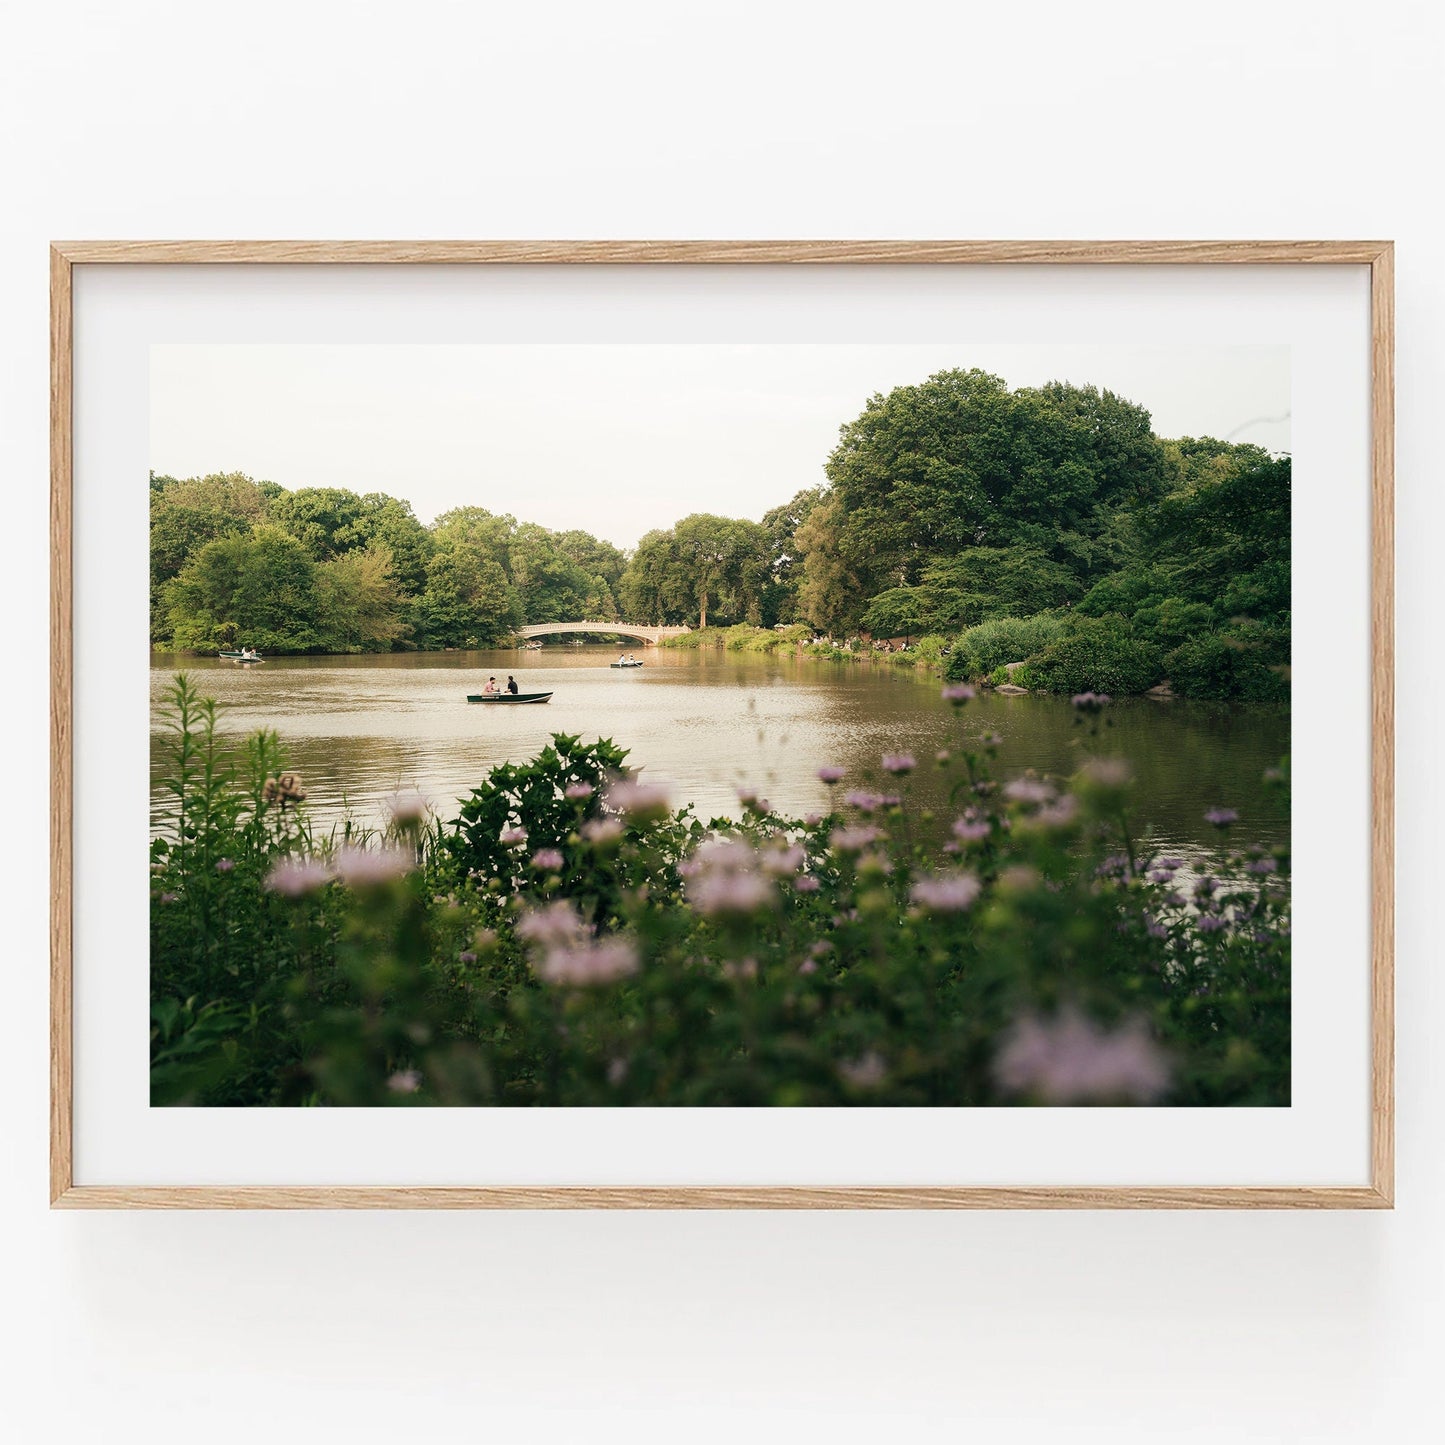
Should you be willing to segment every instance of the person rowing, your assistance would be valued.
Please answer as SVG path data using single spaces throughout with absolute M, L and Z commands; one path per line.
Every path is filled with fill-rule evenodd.
M 506 691 L 512 695 L 517 695 L 519 691 L 518 685 L 513 675 L 509 675 L 506 687 Z

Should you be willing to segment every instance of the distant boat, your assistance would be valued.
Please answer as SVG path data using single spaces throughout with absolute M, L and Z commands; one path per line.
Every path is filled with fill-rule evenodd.
M 642 661 L 623 661 L 609 664 L 611 668 L 641 668 L 646 664 Z
M 218 655 L 223 659 L 247 662 L 264 662 L 264 658 L 258 654 L 247 654 L 237 650 L 221 650 Z
M 554 695 L 550 692 L 518 693 L 514 694 L 503 692 L 491 694 L 468 695 L 467 700 L 470 703 L 513 704 L 536 704 L 545 703 Z
M 520 644 L 521 650 L 541 650 L 544 644 L 539 641 L 533 641 Z

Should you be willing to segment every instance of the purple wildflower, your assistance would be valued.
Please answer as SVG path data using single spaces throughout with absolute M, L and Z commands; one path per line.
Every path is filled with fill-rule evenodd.
M 794 890 L 800 893 L 808 893 L 817 892 L 821 886 L 819 880 L 812 875 L 804 874 L 796 878 L 793 883 Z
M 403 1094 L 411 1094 L 418 1091 L 422 1082 L 422 1077 L 419 1071 L 411 1068 L 393 1073 L 387 1080 L 387 1086 L 390 1091 Z
M 580 835 L 595 847 L 606 847 L 618 842 L 625 832 L 625 827 L 621 820 L 614 818 L 593 819 L 583 825 Z
M 215 862 L 215 869 L 218 873 L 225 874 L 233 871 L 235 864 L 233 860 L 227 857 L 222 857 Z
M 639 961 L 635 947 L 625 938 L 589 939 L 573 946 L 550 949 L 534 967 L 539 977 L 546 983 L 577 987 L 603 986 L 633 975 L 638 971 Z
M 1206 821 L 1217 827 L 1224 828 L 1237 822 L 1239 816 L 1236 810 L 1216 807 L 1209 810 L 1204 816 Z
M 663 785 L 643 782 L 639 780 L 622 780 L 613 784 L 609 790 L 607 801 L 612 808 L 640 820 L 659 819 L 667 815 L 671 806 L 671 791 Z
M 471 964 L 477 962 L 477 954 L 469 950 L 463 950 L 458 955 L 458 961 L 463 964 Z
M 817 771 L 817 776 L 824 784 L 831 787 L 839 782 L 845 775 L 845 768 L 830 765 L 821 767 Z
M 805 860 L 804 851 L 799 845 L 764 850 L 760 856 L 763 871 L 776 876 L 784 876 L 794 874 L 801 868 Z
M 1047 1105 L 1130 1102 L 1150 1103 L 1166 1091 L 1170 1076 L 1165 1058 L 1149 1036 L 1142 1021 L 1132 1021 L 1109 1033 L 1074 1008 L 1067 1008 L 1049 1021 L 1027 1016 L 1015 1024 L 994 1063 L 996 1081 L 1008 1093 L 1035 1097 Z
M 951 684 L 943 687 L 941 691 L 942 699 L 949 702 L 956 707 L 961 707 L 973 699 L 976 695 L 974 688 L 966 684 Z
M 911 754 L 883 754 L 881 765 L 885 772 L 896 775 L 906 774 L 916 768 L 916 760 Z
M 876 1051 L 870 1051 L 857 1058 L 840 1062 L 837 1066 L 837 1070 L 843 1081 L 855 1089 L 866 1090 L 876 1089 L 887 1080 L 887 1068 L 884 1060 Z
M 334 861 L 335 872 L 340 880 L 349 887 L 360 888 L 376 886 L 403 876 L 414 867 L 414 860 L 403 850 L 387 847 L 371 849 L 347 845 L 337 850 Z
M 1015 802 L 1030 804 L 1043 804 L 1052 801 L 1055 795 L 1053 787 L 1044 781 L 1030 777 L 1022 777 L 1007 784 L 1004 788 L 1005 796 Z
M 953 913 L 966 911 L 979 896 L 981 885 L 974 875 L 962 872 L 953 872 L 920 879 L 913 884 L 910 895 L 913 902 L 926 912 L 939 913 Z
M 584 781 L 578 781 L 568 785 L 565 790 L 565 797 L 570 800 L 579 801 L 585 800 L 591 797 L 595 790 L 591 783 Z
M 318 889 L 329 880 L 330 871 L 320 859 L 308 857 L 284 859 L 276 863 L 267 875 L 265 886 L 271 891 L 290 897 L 298 897 Z
M 831 836 L 830 843 L 833 849 L 840 852 L 860 852 L 878 840 L 881 835 L 877 828 L 865 826 L 861 827 L 836 829 Z
M 537 851 L 531 859 L 531 867 L 538 871 L 560 871 L 564 865 L 564 858 L 560 851 L 554 848 L 545 848 Z
M 404 825 L 417 823 L 423 821 L 430 811 L 429 801 L 419 792 L 413 789 L 398 792 L 387 799 L 386 804 L 394 822 Z
M 981 841 L 990 835 L 991 825 L 988 820 L 966 815 L 954 821 L 951 830 L 955 837 L 965 843 Z
M 497 839 L 503 846 L 524 846 L 528 840 L 529 835 L 527 829 L 519 825 L 502 827 Z

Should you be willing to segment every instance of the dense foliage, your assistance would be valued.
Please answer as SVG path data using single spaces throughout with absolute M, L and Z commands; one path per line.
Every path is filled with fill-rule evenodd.
M 1162 441 L 1152 433 L 1148 412 L 1108 391 L 1062 383 L 1012 390 L 997 376 L 951 370 L 871 398 L 825 462 L 826 485 L 801 491 L 758 521 L 697 513 L 644 536 L 630 555 L 581 531 L 557 533 L 473 506 L 454 509 L 423 528 L 404 501 L 328 488 L 291 491 L 235 475 L 152 479 L 152 639 L 196 652 L 239 642 L 274 652 L 485 646 L 507 639 L 520 624 L 592 619 L 724 629 L 797 627 L 835 648 L 939 638 L 952 679 L 993 680 L 1010 663 L 1012 684 L 1056 692 L 1141 692 L 1167 681 L 1180 695 L 1266 702 L 1287 700 L 1290 651 L 1290 459 L 1208 438 Z
M 153 846 L 151 1086 L 158 1105 L 703 1105 L 1288 1104 L 1290 1095 L 1290 957 L 1286 853 L 1252 848 L 1187 861 L 1142 851 L 1126 763 L 1108 755 L 1097 702 L 1079 699 L 1083 764 L 1074 778 L 992 779 L 987 742 L 938 759 L 953 780 L 953 820 L 927 820 L 908 798 L 913 758 L 884 757 L 876 779 L 820 774 L 844 794 L 826 817 L 786 820 L 749 795 L 743 821 L 703 823 L 634 776 L 614 745 L 558 735 L 536 760 L 496 768 L 449 822 L 436 820 L 416 798 L 399 798 L 383 835 L 312 834 L 302 785 L 269 733 L 228 754 L 215 733 L 215 708 L 178 677 L 172 694 L 169 821 Z M 1227 838 L 1233 814 L 1211 815 Z
M 183 480 L 151 476 L 151 634 L 153 643 L 176 650 L 201 652 L 243 644 L 271 653 L 384 651 L 400 646 L 440 648 L 489 645 L 508 639 L 519 623 L 618 617 L 615 595 L 626 560 L 613 545 L 580 531 L 555 532 L 477 508 L 455 508 L 424 528 L 408 503 L 389 496 L 324 487 L 290 491 L 233 474 Z

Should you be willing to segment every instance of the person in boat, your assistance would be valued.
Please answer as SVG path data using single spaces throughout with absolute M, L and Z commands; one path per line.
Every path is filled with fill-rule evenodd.
M 242 656 L 249 659 L 258 656 L 254 648 L 249 646 L 247 646 L 242 648 Z
M 619 665 L 624 665 L 627 660 L 626 654 L 619 654 Z
M 509 675 L 506 686 L 506 692 L 512 695 L 517 695 L 519 691 L 518 685 L 513 675 Z
M 489 678 L 483 692 L 487 695 L 495 695 L 498 691 L 496 679 L 494 676 Z

